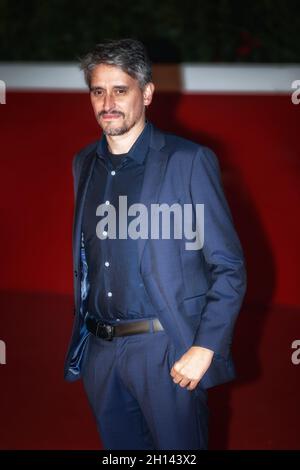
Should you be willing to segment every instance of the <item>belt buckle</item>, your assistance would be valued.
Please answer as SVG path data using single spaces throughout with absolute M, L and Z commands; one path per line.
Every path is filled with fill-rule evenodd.
M 104 325 L 99 322 L 97 323 L 96 332 L 96 336 L 99 336 L 104 339 L 110 341 L 113 339 L 115 328 L 113 325 Z M 102 335 L 101 335 L 97 333 L 101 331 Z

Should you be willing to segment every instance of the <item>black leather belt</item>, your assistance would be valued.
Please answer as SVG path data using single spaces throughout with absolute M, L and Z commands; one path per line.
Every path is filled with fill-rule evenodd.
M 99 321 L 95 320 L 91 318 L 87 318 L 86 324 L 88 331 L 98 337 L 108 340 L 112 340 L 113 337 L 117 337 L 130 335 L 144 333 L 160 331 L 164 329 L 160 322 L 157 318 L 149 320 L 141 320 L 141 321 L 125 323 L 117 325 L 113 325 L 105 324 Z M 153 328 L 151 330 L 151 323 L 153 324 Z

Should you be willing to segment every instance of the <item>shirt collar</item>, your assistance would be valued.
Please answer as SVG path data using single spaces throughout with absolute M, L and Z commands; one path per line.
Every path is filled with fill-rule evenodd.
M 150 122 L 146 119 L 145 125 L 142 131 L 127 153 L 127 156 L 131 158 L 140 164 L 143 164 L 145 158 L 147 153 L 150 139 Z M 109 159 L 109 153 L 107 141 L 106 137 L 103 132 L 101 138 L 97 146 L 97 153 L 100 158 Z

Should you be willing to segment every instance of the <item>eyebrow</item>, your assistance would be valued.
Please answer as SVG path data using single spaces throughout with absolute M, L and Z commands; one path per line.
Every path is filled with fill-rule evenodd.
M 117 85 L 113 86 L 113 89 L 125 89 L 125 90 L 129 89 L 129 86 L 123 85 Z M 102 87 L 98 86 L 92 86 L 91 88 L 90 86 L 90 91 L 106 90 Z

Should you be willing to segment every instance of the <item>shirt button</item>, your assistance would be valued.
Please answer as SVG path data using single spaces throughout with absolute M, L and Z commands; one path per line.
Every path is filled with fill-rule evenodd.
M 108 297 L 112 297 L 112 292 L 108 292 L 107 295 Z
M 108 233 L 107 231 L 103 231 L 102 233 L 104 237 L 105 236 L 106 237 Z
M 108 268 L 110 264 L 107 260 L 105 263 L 106 268 L 107 266 Z
M 104 202 L 106 203 L 104 204 L 109 205 L 110 203 L 110 201 L 108 200 Z
M 115 170 L 112 170 L 111 173 L 112 177 L 113 176 L 116 174 Z

